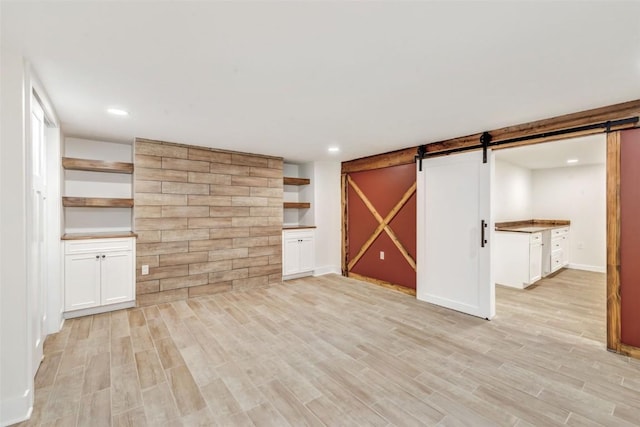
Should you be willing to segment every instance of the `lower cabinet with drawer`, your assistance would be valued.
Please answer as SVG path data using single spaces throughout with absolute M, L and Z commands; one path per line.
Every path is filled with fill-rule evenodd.
M 135 238 L 108 238 L 106 239 L 66 240 L 65 245 L 64 279 L 65 289 L 64 306 L 66 318 L 92 314 L 135 306 Z
M 542 233 L 513 232 L 509 231 L 496 231 L 494 237 L 494 245 L 493 266 L 495 283 L 501 285 L 522 289 L 532 284 L 541 279 L 542 275 Z
M 566 267 L 569 263 L 569 227 L 563 227 L 561 228 L 555 228 L 551 230 L 551 272 L 555 272 L 561 268 Z
M 293 229 L 283 231 L 282 241 L 283 265 L 283 278 L 284 280 L 312 274 L 315 267 L 315 254 L 314 229 Z

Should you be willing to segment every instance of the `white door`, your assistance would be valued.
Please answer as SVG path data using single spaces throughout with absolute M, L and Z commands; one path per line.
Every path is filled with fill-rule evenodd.
M 283 275 L 295 274 L 299 272 L 300 258 L 300 253 L 299 242 L 297 238 L 285 238 L 283 245 Z
M 45 230 L 46 176 L 45 125 L 44 112 L 37 99 L 32 95 L 31 104 L 31 143 L 29 148 L 30 166 L 30 188 L 28 220 L 29 257 L 28 280 L 29 285 L 30 323 L 32 361 L 32 372 L 35 376 L 43 356 L 43 345 L 45 337 L 46 313 L 46 290 L 45 263 L 46 259 L 45 246 Z
M 312 236 L 302 237 L 299 241 L 299 272 L 306 272 L 310 271 L 314 269 L 315 262 L 314 247 L 314 240 Z
M 488 163 L 483 163 L 482 151 L 423 159 L 422 170 L 417 172 L 417 298 L 421 300 L 490 320 L 495 314 L 495 297 L 491 269 L 491 242 L 493 222 L 490 215 L 491 195 L 492 156 L 488 153 Z
M 101 304 L 106 305 L 134 300 L 134 288 L 132 280 L 133 262 L 133 255 L 131 251 L 107 253 L 101 255 Z
M 100 305 L 100 273 L 101 261 L 100 254 L 96 253 L 65 255 L 65 311 L 69 311 L 95 307 Z
M 541 279 L 542 277 L 542 246 L 540 243 L 530 244 L 529 259 L 529 283 L 531 284 Z

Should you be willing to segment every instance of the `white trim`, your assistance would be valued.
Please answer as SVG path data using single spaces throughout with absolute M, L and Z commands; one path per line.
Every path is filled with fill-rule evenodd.
M 22 395 L 13 398 L 3 399 L 0 403 L 0 425 L 4 427 L 23 421 L 28 420 L 31 416 L 33 408 L 32 401 L 33 403 L 31 389 L 27 389 Z
M 26 384 L 30 387 L 27 391 L 34 387 L 34 380 L 37 370 L 34 371 L 33 363 L 34 357 L 33 338 L 33 306 L 31 286 L 33 281 L 31 267 L 31 250 L 32 232 L 31 228 L 33 212 L 32 199 L 31 193 L 33 188 L 32 153 L 32 122 L 33 80 L 34 82 L 33 70 L 28 62 L 24 60 L 23 115 L 23 124 L 24 146 L 25 154 L 24 158 L 25 184 L 24 191 L 25 233 L 26 243 L 25 247 L 26 275 L 25 273 L 26 283 L 25 289 L 26 295 L 26 325 L 27 347 L 26 351 L 27 369 L 24 373 L 27 379 Z
M 587 271 L 602 273 L 606 273 L 606 267 L 600 266 L 589 265 L 581 264 L 569 263 L 566 268 L 573 269 Z
M 25 69 L 29 69 L 30 92 L 36 92 L 39 101 L 43 109 L 46 118 L 50 123 L 50 127 L 59 128 L 59 121 L 49 97 L 47 93 L 29 62 L 25 61 Z
M 124 302 L 96 307 L 93 307 L 85 309 L 70 311 L 64 313 L 64 318 L 67 319 L 84 316 L 102 313 L 123 309 L 127 308 L 136 307 L 136 301 L 127 301 Z
M 283 281 L 288 280 L 300 278 L 304 277 L 311 276 L 313 275 L 313 271 L 307 271 L 309 272 L 305 272 L 294 274 L 283 276 L 282 279 Z
M 342 274 L 341 269 L 335 266 L 329 265 L 330 266 L 318 267 L 320 268 L 315 268 L 313 272 L 313 276 L 320 276 L 330 274 L 336 274 L 340 275 Z

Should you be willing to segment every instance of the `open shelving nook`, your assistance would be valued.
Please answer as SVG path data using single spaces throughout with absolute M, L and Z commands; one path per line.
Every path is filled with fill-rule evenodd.
M 66 138 L 62 163 L 64 171 L 64 190 L 62 200 L 64 211 L 64 229 L 63 240 L 89 238 L 104 238 L 110 236 L 134 235 L 132 209 L 134 205 L 132 175 L 134 171 L 132 145 L 127 143 L 99 141 L 76 138 Z
M 296 186 L 296 187 L 309 185 L 311 181 L 309 178 L 305 178 L 285 176 L 283 179 L 283 184 L 286 186 Z M 289 201 L 283 201 L 283 209 L 307 209 L 311 207 L 311 202 Z M 291 194 L 299 195 L 297 188 L 295 192 L 289 192 L 289 196 Z
M 310 226 L 314 225 L 314 213 L 312 206 L 314 203 L 314 184 L 312 183 L 313 169 L 312 165 L 308 164 L 303 164 L 289 163 L 285 162 L 283 166 L 283 224 L 284 228 L 288 228 L 298 226 Z

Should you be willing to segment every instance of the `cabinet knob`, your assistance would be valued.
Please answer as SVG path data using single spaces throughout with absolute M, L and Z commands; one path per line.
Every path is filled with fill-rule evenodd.
M 106 259 L 106 255 L 102 254 L 104 255 L 100 256 L 104 259 L 105 257 Z
M 96 255 L 96 256 L 97 261 L 100 257 L 100 255 Z

